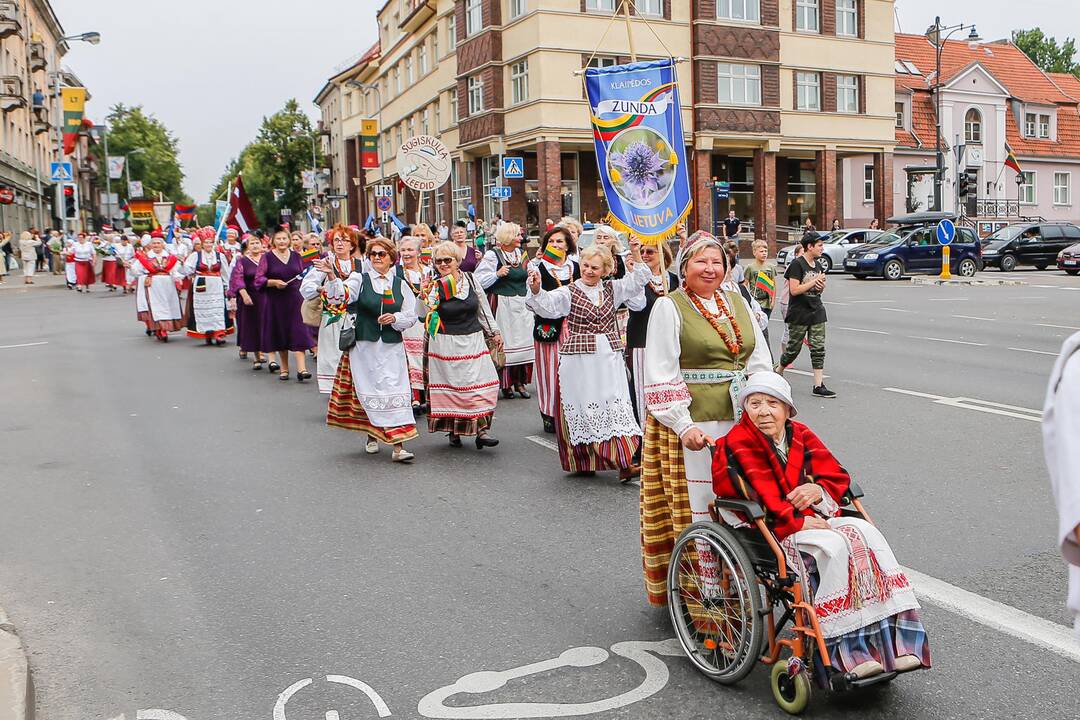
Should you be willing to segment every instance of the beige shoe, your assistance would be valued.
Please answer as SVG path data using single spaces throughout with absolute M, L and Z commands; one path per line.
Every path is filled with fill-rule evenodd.
M 414 454 L 403 448 L 402 449 L 393 451 L 392 460 L 394 462 L 409 463 L 415 458 Z
M 379 451 L 379 447 L 378 442 L 372 439 L 369 439 L 366 444 L 365 449 L 366 454 L 377 454 Z
M 921 668 L 922 664 L 921 660 L 915 655 L 908 654 L 896 658 L 894 665 L 896 672 L 905 672 Z
M 864 679 L 878 675 L 883 672 L 883 667 L 878 661 L 867 661 L 855 667 L 850 671 L 860 679 Z

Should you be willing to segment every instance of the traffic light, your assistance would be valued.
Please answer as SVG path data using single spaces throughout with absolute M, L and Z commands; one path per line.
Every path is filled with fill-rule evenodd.
M 76 216 L 75 201 L 75 190 L 73 185 L 65 185 L 63 189 L 65 208 L 65 218 L 73 218 Z
M 959 176 L 958 196 L 962 199 L 966 198 L 969 194 L 973 195 L 977 195 L 977 190 L 978 176 L 976 171 L 966 171 Z

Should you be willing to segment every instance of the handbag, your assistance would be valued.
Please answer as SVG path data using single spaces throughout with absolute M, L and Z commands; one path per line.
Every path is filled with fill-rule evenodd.
M 304 300 L 301 306 L 301 317 L 304 324 L 311 327 L 320 327 L 322 316 L 322 300 L 320 296 L 315 297 Z
M 500 371 L 505 368 L 506 360 L 505 353 L 502 346 L 494 342 L 494 335 L 489 336 L 485 333 L 485 339 L 491 359 L 496 369 Z
M 356 315 L 354 312 L 346 312 L 342 317 L 342 324 L 340 332 L 338 346 L 340 351 L 345 352 L 349 352 L 356 343 L 356 335 L 355 331 Z

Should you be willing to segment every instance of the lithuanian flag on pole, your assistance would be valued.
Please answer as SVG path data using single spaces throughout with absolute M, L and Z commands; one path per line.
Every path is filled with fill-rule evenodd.
M 440 280 L 440 292 L 441 290 L 443 300 L 449 300 L 455 297 L 457 290 L 457 284 L 453 275 L 447 275 Z
M 386 288 L 382 293 L 382 305 L 391 305 L 395 303 L 395 298 L 393 292 L 392 285 Z
M 314 260 L 318 257 L 320 253 L 318 248 L 313 247 L 302 251 L 300 254 L 302 262 L 305 267 L 312 264 Z
M 425 321 L 425 326 L 428 334 L 433 337 L 444 328 L 438 312 L 432 309 L 427 315 Z
M 755 288 L 764 291 L 772 300 L 775 296 L 775 282 L 768 274 L 763 271 L 759 271 L 755 283 Z
M 566 252 L 562 249 L 549 244 L 545 246 L 541 258 L 557 265 L 561 263 L 566 258 Z

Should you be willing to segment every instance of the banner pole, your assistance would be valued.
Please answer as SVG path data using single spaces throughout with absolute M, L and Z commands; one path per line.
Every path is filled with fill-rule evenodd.
M 627 0 L 623 0 L 622 7 L 624 15 L 628 39 L 631 61 L 632 62 L 637 62 L 636 53 L 632 33 L 631 19 L 629 1 Z
M 229 215 L 228 210 L 223 214 L 215 233 L 215 240 L 219 239 L 222 229 L 226 222 Z M 231 204 L 231 179 L 227 185 L 227 189 L 226 193 L 230 198 L 230 206 Z

